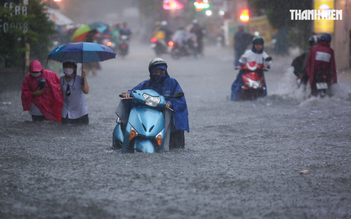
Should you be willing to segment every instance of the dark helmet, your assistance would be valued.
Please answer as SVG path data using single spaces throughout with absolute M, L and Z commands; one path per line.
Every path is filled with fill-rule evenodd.
M 317 35 L 314 35 L 309 38 L 309 43 L 311 47 L 314 45 L 316 45 L 319 41 L 319 39 Z
M 149 69 L 150 74 L 152 74 L 151 69 L 156 66 L 159 65 L 166 65 L 164 66 L 168 67 L 166 62 L 161 58 L 154 58 L 154 59 L 150 61 L 148 69 Z
M 253 42 L 253 45 L 257 43 L 259 43 L 263 45 L 264 43 L 264 41 L 262 37 L 260 36 L 255 36 L 253 39 L 252 44 Z
M 331 42 L 331 35 L 327 33 L 325 33 L 321 35 L 320 40 L 321 41 Z
M 72 60 L 65 60 L 63 63 L 63 67 L 67 66 L 68 65 L 74 65 L 75 67 L 76 68 L 77 68 L 77 64 L 76 61 Z

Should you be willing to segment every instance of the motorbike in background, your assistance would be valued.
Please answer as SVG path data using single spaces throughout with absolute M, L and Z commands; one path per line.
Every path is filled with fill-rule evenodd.
M 193 56 L 196 58 L 198 55 L 197 43 L 195 41 L 191 40 L 190 40 L 182 45 L 178 45 L 180 44 L 175 42 L 173 45 L 173 47 L 171 50 L 171 54 L 172 58 L 177 60 L 178 59 L 185 56 Z
M 167 54 L 170 53 L 172 46 L 173 48 L 174 43 L 172 41 L 166 42 L 165 40 L 156 38 L 157 37 L 154 37 L 150 39 L 151 43 L 150 47 L 155 51 L 156 56 L 159 56 L 163 54 Z
M 124 57 L 128 54 L 129 50 L 129 39 L 128 35 L 121 35 L 120 38 L 118 49 L 119 50 L 119 54 L 123 57 Z
M 327 92 L 329 88 L 328 81 L 328 73 L 322 72 L 321 72 L 314 73 L 314 75 L 313 84 L 311 90 L 311 95 L 318 97 L 318 96 L 322 98 L 329 94 Z
M 259 72 L 266 71 L 268 70 L 264 69 L 264 64 L 260 64 L 255 62 L 248 62 L 248 63 L 242 66 L 243 75 L 242 73 L 243 85 L 241 89 L 240 98 L 240 99 L 247 100 L 254 100 L 262 96 L 265 91 L 265 83 L 264 76 Z M 267 57 L 264 62 L 268 62 L 272 60 L 272 57 Z
M 111 41 L 111 37 L 107 35 L 103 35 L 100 43 L 101 44 L 105 45 L 109 47 L 113 50 L 114 50 L 115 52 L 117 47 L 115 43 Z
M 164 149 L 164 143 L 166 132 L 165 128 L 163 111 L 166 109 L 167 99 L 172 98 L 181 98 L 185 94 L 182 92 L 177 92 L 170 96 L 166 97 L 162 96 L 152 89 L 147 89 L 143 90 L 134 90 L 132 93 L 131 98 L 121 100 L 124 101 L 133 101 L 134 107 L 130 110 L 128 121 L 126 125 L 122 125 L 121 120 L 118 116 L 117 123 L 113 131 L 112 144 L 113 149 L 122 149 L 122 153 L 132 153 L 137 152 L 152 153 L 157 152 L 162 153 Z

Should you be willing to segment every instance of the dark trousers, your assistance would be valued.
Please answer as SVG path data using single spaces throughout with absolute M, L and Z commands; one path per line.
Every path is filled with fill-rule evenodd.
M 40 116 L 36 115 L 31 115 L 32 117 L 32 121 L 41 121 L 48 120 L 44 115 Z
M 89 124 L 89 121 L 88 114 L 85 115 L 79 118 L 75 119 L 69 119 L 67 114 L 66 118 L 63 118 L 62 116 L 62 124 L 76 124 L 78 125 Z
M 170 139 L 169 148 L 171 149 L 180 148 L 184 149 L 185 147 L 185 143 L 184 130 L 178 130 L 176 131 L 171 133 L 170 135 Z

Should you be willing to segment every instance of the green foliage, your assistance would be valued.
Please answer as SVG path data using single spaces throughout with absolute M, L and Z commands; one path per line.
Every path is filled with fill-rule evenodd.
M 52 36 L 57 33 L 54 22 L 50 21 L 47 16 L 44 10 L 44 5 L 42 5 L 40 0 L 31 0 L 28 11 L 29 15 L 35 15 L 33 16 L 28 16 L 29 31 L 27 33 L 27 40 L 30 44 L 30 60 L 37 59 L 42 62 L 46 61 L 48 55 L 52 46 Z
M 26 51 L 21 45 L 21 40 L 24 35 L 22 30 L 14 28 L 10 28 L 11 24 L 21 23 L 24 19 L 23 16 L 11 16 L 11 11 L 4 7 L 0 7 L 0 16 L 2 20 L 2 25 L 0 37 L 0 54 L 5 60 L 8 67 L 14 67 L 22 65 L 22 54 Z M 6 33 L 3 31 L 7 31 Z
M 30 44 L 30 60 L 37 59 L 44 63 L 52 45 L 52 37 L 56 32 L 54 23 L 48 19 L 44 9 L 44 5 L 42 5 L 40 0 L 31 0 L 27 8 L 27 15 L 19 14 L 21 15 L 11 16 L 12 11 L 0 5 L 0 16 L 2 19 L 2 23 L 8 23 L 9 27 L 13 25 L 26 23 L 26 25 L 22 25 L 22 29 L 14 28 L 8 28 L 6 33 L 1 30 L 0 39 L 0 56 L 4 57 L 6 62 L 6 67 L 18 67 L 22 66 L 25 50 L 25 42 Z

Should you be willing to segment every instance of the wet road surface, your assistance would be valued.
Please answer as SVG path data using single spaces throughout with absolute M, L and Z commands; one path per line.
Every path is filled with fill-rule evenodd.
M 20 100 L 20 91 L 13 91 L 1 94 L 0 111 L 0 218 L 296 218 L 351 218 L 351 130 L 350 126 L 351 94 L 349 75 L 339 73 L 340 83 L 334 86 L 334 97 L 325 99 L 309 98 L 300 90 L 296 90 L 295 78 L 289 67 L 292 57 L 274 57 L 271 71 L 266 73 L 268 97 L 254 101 L 228 102 L 231 85 L 237 75 L 233 67 L 231 50 L 214 47 L 206 48 L 206 56 L 198 59 L 191 57 L 173 60 L 168 55 L 162 56 L 168 63 L 170 76 L 176 78 L 184 90 L 189 110 L 190 133 L 186 133 L 186 148 L 161 154 L 144 154 L 140 153 L 123 155 L 111 149 L 112 131 L 115 125 L 115 109 L 119 101 L 118 94 L 131 88 L 148 77 L 147 65 L 155 53 L 145 45 L 131 45 L 131 53 L 124 60 L 120 57 L 102 63 L 102 71 L 95 77 L 90 74 L 87 78 L 90 88 L 87 100 L 90 122 L 89 126 L 63 126 L 59 123 L 49 121 L 32 123 L 28 112 L 23 112 Z M 300 176 L 300 171 L 308 169 L 310 174 Z

